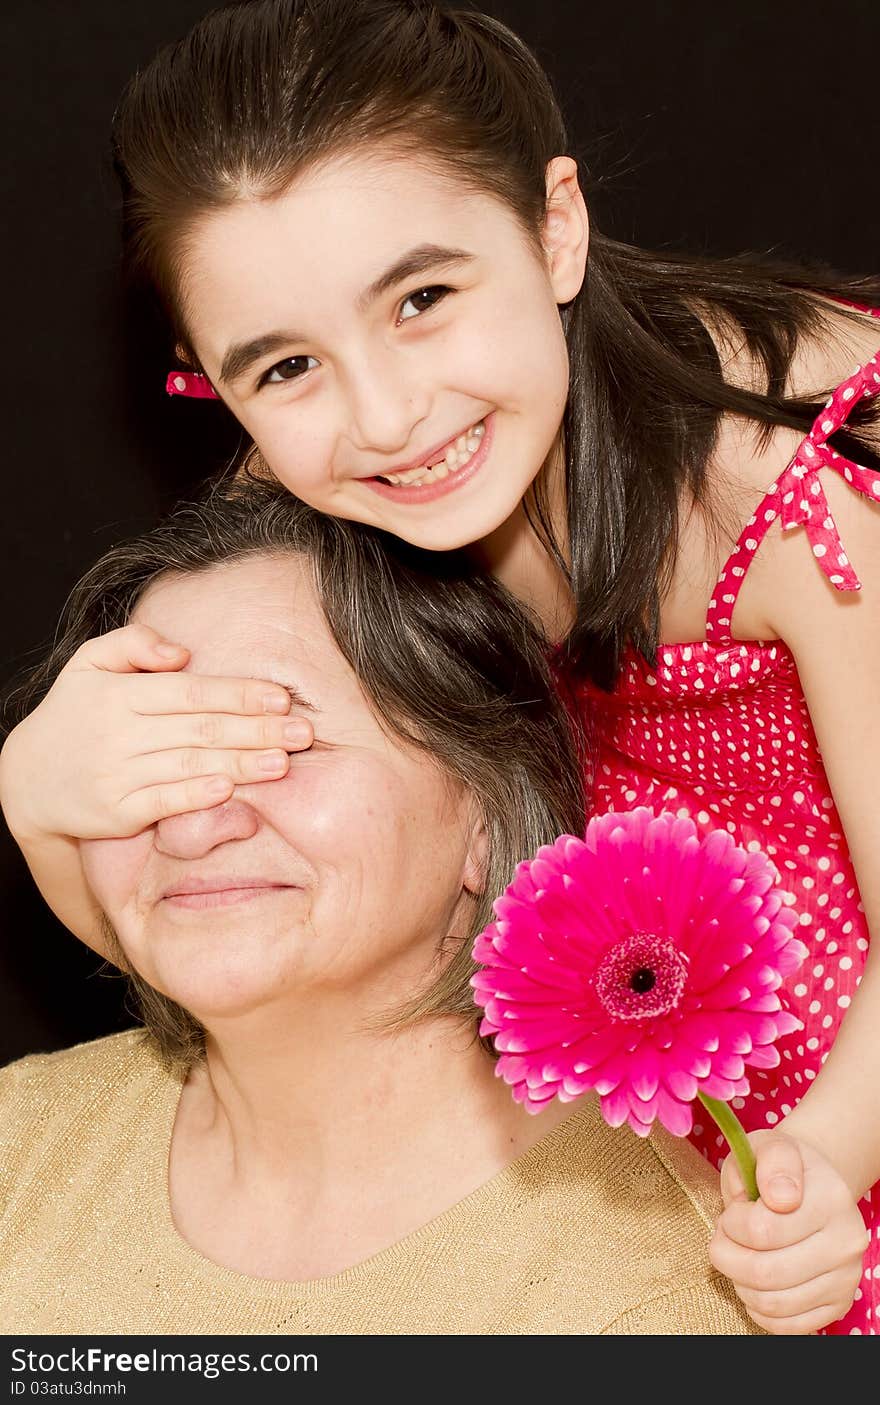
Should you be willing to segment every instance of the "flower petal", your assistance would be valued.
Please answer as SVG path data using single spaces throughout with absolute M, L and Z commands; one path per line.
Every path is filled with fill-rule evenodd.
M 608 1124 L 613 1127 L 618 1127 L 627 1121 L 630 1113 L 628 1096 L 626 1089 L 617 1089 L 600 1098 L 600 1106 L 603 1117 Z
M 629 1058 L 629 1081 L 637 1096 L 645 1101 L 653 1097 L 660 1081 L 659 1060 L 656 1051 L 647 1042 L 640 1045 Z
M 673 1097 L 679 1101 L 691 1102 L 696 1096 L 698 1088 L 697 1078 L 691 1073 L 680 1067 L 671 1067 L 663 1074 L 663 1081 Z
M 662 1085 L 658 1091 L 658 1119 L 669 1132 L 676 1136 L 688 1136 L 693 1124 L 691 1102 L 683 1102 L 672 1096 Z

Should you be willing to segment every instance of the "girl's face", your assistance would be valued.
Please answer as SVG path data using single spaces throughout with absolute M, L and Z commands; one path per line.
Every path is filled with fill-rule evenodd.
M 331 160 L 305 174 L 280 197 L 244 199 L 199 221 L 186 241 L 181 281 L 184 317 L 195 351 L 215 388 L 255 441 L 274 474 L 298 497 L 327 514 L 375 525 L 421 547 L 444 551 L 484 539 L 509 518 L 557 444 L 568 387 L 568 358 L 557 304 L 573 298 L 582 281 L 586 247 L 585 217 L 572 161 L 558 157 L 541 255 L 507 207 L 410 158 L 375 155 Z

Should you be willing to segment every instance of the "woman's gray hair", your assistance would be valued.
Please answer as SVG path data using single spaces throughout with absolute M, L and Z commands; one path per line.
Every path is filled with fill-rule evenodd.
M 383 1022 L 390 1028 L 439 1014 L 469 1015 L 479 1024 L 468 979 L 475 969 L 470 954 L 474 937 L 492 918 L 492 901 L 511 880 L 516 864 L 562 833 L 584 833 L 584 762 L 570 713 L 552 676 L 547 645 L 534 621 L 492 577 L 480 574 L 464 552 L 430 554 L 379 531 L 322 515 L 276 485 L 247 475 L 215 488 L 201 501 L 182 505 L 154 530 L 111 549 L 79 581 L 67 603 L 51 654 L 13 699 L 18 716 L 34 707 L 75 652 L 88 638 L 126 624 L 147 588 L 166 573 L 192 574 L 251 556 L 295 554 L 309 561 L 319 603 L 335 642 L 354 671 L 377 717 L 393 734 L 424 752 L 474 795 L 489 837 L 484 889 L 474 901 L 470 928 L 429 988 Z M 203 1030 L 194 1017 L 148 985 L 129 966 L 113 933 L 107 930 L 114 960 L 127 973 L 146 1023 L 168 1064 L 187 1068 L 203 1051 Z

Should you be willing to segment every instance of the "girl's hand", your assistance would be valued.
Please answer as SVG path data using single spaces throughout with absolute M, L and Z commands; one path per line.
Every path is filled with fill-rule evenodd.
M 80 839 L 130 836 L 167 816 L 213 806 L 230 797 L 234 785 L 280 778 L 289 768 L 289 753 L 310 746 L 313 732 L 307 720 L 289 718 L 290 696 L 281 685 L 265 681 L 198 676 L 180 671 L 190 657 L 185 647 L 167 642 L 146 625 L 133 624 L 86 642 L 74 655 L 39 706 L 10 734 L 2 753 L 2 800 L 9 827 L 27 853 L 27 843 L 58 835 Z
M 734 1156 L 726 1158 L 720 1180 L 725 1209 L 719 1218 L 708 1251 L 713 1266 L 730 1278 L 754 1322 L 772 1334 L 810 1334 L 845 1315 L 851 1305 L 861 1276 L 868 1235 L 853 1195 L 842 1176 L 820 1152 L 780 1131 L 759 1131 L 748 1135 L 757 1159 L 758 1202 L 748 1201 Z

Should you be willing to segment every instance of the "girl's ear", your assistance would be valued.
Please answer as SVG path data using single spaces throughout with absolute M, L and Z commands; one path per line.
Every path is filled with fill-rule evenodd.
M 589 242 L 589 222 L 584 199 L 579 186 L 576 162 L 571 157 L 559 156 L 549 161 L 546 172 L 546 209 L 541 234 L 541 243 L 546 255 L 552 287 L 558 304 L 568 303 L 577 295 L 583 283 Z
M 175 345 L 175 355 L 178 361 L 185 367 L 196 373 L 201 373 L 201 368 L 193 352 L 182 340 L 178 340 Z

